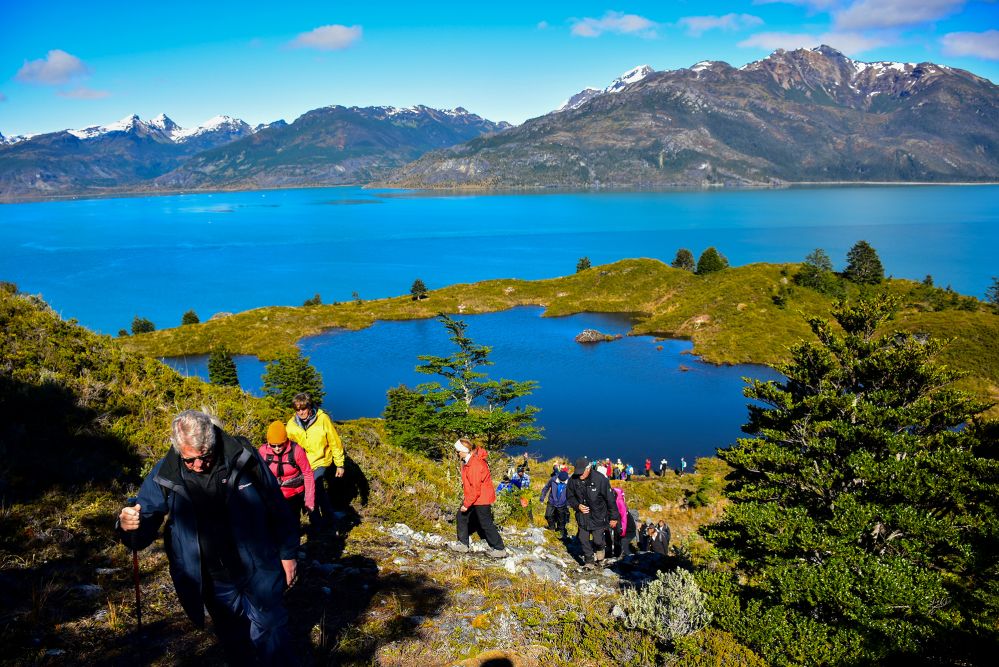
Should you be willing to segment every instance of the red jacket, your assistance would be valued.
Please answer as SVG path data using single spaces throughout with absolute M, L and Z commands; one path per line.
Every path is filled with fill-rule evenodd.
M 486 450 L 479 448 L 474 450 L 467 462 L 462 465 L 461 471 L 463 490 L 463 506 L 468 508 L 474 505 L 492 505 L 496 499 L 495 491 L 489 468 L 486 462 L 487 454 Z
M 282 494 L 286 499 L 305 492 L 305 507 L 311 511 L 315 505 L 314 496 L 315 492 L 314 473 L 304 448 L 292 441 L 279 456 L 269 444 L 264 444 L 259 447 L 259 452 L 262 458 L 266 463 L 270 459 L 268 466 L 271 472 L 279 482 Z M 300 476 L 303 480 L 304 484 L 298 484 L 291 482 Z M 294 466 L 289 460 L 289 454 L 294 451 Z M 293 483 L 288 486 L 284 486 L 289 482 Z M 279 466 L 282 470 L 279 476 Z

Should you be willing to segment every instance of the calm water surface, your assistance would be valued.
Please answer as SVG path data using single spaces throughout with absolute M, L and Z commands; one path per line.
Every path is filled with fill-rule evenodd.
M 888 273 L 918 280 L 931 273 L 939 286 L 950 284 L 962 293 L 982 295 L 996 271 L 994 252 L 999 245 L 999 186 L 927 186 L 923 187 L 858 187 L 714 192 L 526 194 L 412 197 L 351 188 L 311 189 L 74 201 L 0 206 L 0 279 L 17 282 L 23 291 L 42 294 L 63 316 L 109 334 L 129 326 L 135 314 L 151 319 L 159 328 L 179 325 L 183 313 L 192 307 L 204 319 L 219 311 L 235 312 L 265 305 L 298 305 L 318 291 L 326 302 L 348 300 L 356 290 L 364 299 L 404 294 L 418 276 L 432 289 L 448 284 L 504 277 L 535 279 L 571 274 L 579 257 L 588 255 L 595 265 L 630 257 L 653 257 L 669 262 L 681 245 L 697 254 L 713 244 L 734 263 L 799 261 L 815 247 L 824 247 L 841 269 L 847 249 L 860 238 L 877 248 Z
M 627 333 L 630 320 L 618 316 L 584 314 L 561 318 L 542 318 L 540 308 L 519 308 L 499 313 L 462 317 L 468 324 L 468 334 L 475 342 L 492 346 L 490 377 L 538 381 L 540 386 L 528 402 L 542 408 L 538 421 L 544 428 L 545 439 L 531 445 L 528 450 L 542 456 L 579 455 L 620 457 L 638 466 L 648 455 L 657 463 L 664 456 L 673 464 L 683 455 L 691 465 L 695 456 L 712 455 L 716 448 L 734 442 L 746 417 L 746 399 L 741 395 L 743 375 L 772 380 L 780 376 L 762 366 L 715 366 L 702 363 L 685 353 L 692 346 L 686 341 L 656 341 L 650 337 L 626 337 L 606 344 L 580 345 L 573 339 L 583 328 L 595 328 L 607 333 Z M 436 319 L 404 322 L 380 322 L 359 332 L 330 332 L 303 340 L 300 347 L 322 373 L 328 393 L 325 404 L 337 420 L 382 414 L 387 389 L 403 383 L 412 386 L 435 379 L 415 372 L 418 354 L 448 355 L 454 350 L 442 325 Z M 236 359 L 243 386 L 259 394 L 262 364 L 254 358 Z M 175 368 L 207 378 L 206 357 L 167 360 Z

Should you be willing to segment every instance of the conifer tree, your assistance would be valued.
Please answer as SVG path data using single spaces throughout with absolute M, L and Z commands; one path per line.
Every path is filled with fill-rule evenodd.
M 187 311 L 183 314 L 181 324 L 182 326 L 187 325 L 196 324 L 200 323 L 200 319 L 196 313 L 193 309 Z
M 209 381 L 211 384 L 223 386 L 239 386 L 239 380 L 236 366 L 229 350 L 223 344 L 212 348 L 208 361 L 208 369 Z
M 428 294 L 428 290 L 424 282 L 419 278 L 414 280 L 410 290 L 413 300 L 420 300 L 426 298 Z
M 713 247 L 709 247 L 702 253 L 697 262 L 696 273 L 699 275 L 703 275 L 724 269 L 729 266 L 727 259 Z
M 135 315 L 132 322 L 131 327 L 132 334 L 136 334 L 147 333 L 155 331 L 155 326 L 152 321 L 146 318 L 142 318 L 137 315 Z
M 990 304 L 996 312 L 999 312 L 999 277 L 992 276 L 992 283 L 986 291 L 986 302 Z
M 880 259 L 874 248 L 862 239 L 856 243 L 847 254 L 847 266 L 844 272 L 844 276 L 853 282 L 860 284 L 879 284 L 884 278 L 884 270 Z
M 267 363 L 262 378 L 264 395 L 275 399 L 276 403 L 281 406 L 290 406 L 293 398 L 297 393 L 309 393 L 315 406 L 320 405 L 324 396 L 322 375 L 309 363 L 309 358 L 303 357 L 299 351 L 293 353 L 285 352 L 280 354 L 272 361 Z
M 435 410 L 424 394 L 404 385 L 387 390 L 387 404 L 383 414 L 388 439 L 393 444 L 407 450 L 421 453 L 428 456 L 439 456 L 439 444 L 436 440 L 437 435 Z
M 591 261 L 588 257 L 584 256 L 578 260 L 576 267 L 576 273 L 579 273 L 588 269 L 592 267 Z
M 689 249 L 683 248 L 679 248 L 671 264 L 672 267 L 692 272 L 695 270 L 695 263 L 693 255 Z
M 999 586 L 981 587 L 980 582 L 996 580 L 997 495 L 999 488 L 994 422 L 989 425 L 974 420 L 988 405 L 950 385 L 959 376 L 933 360 L 943 345 L 933 339 L 901 333 L 876 334 L 892 315 L 898 301 L 882 296 L 850 306 L 841 302 L 832 312 L 844 333 L 817 317 L 809 322 L 820 343 L 803 343 L 792 350 L 792 361 L 778 368 L 787 381 L 751 381 L 744 394 L 753 401 L 745 431 L 754 436 L 718 453 L 734 469 L 728 494 L 731 502 L 721 522 L 703 530 L 732 568 L 703 573 L 718 624 L 764 655 L 771 664 L 873 664 L 934 656 L 955 664 L 997 636 L 996 625 L 986 620 L 999 607 Z
M 456 437 L 464 436 L 480 439 L 488 449 L 498 449 L 506 446 L 522 444 L 541 437 L 540 430 L 534 423 L 539 408 L 532 406 L 510 406 L 533 392 L 537 385 L 535 381 L 491 380 L 480 368 L 494 364 L 488 357 L 492 348 L 474 342 L 465 334 L 467 326 L 464 322 L 441 314 L 439 318 L 449 332 L 451 341 L 458 347 L 457 351 L 445 357 L 426 355 L 417 356 L 422 364 L 416 367 L 417 372 L 443 377 L 444 383 L 433 382 L 420 385 L 416 388 L 425 398 L 425 404 L 431 407 L 433 418 L 431 422 L 438 453 L 443 453 Z
M 844 292 L 838 278 L 833 272 L 833 264 L 827 253 L 822 248 L 817 248 L 807 255 L 801 269 L 793 278 L 798 285 L 811 288 L 828 295 L 843 296 Z

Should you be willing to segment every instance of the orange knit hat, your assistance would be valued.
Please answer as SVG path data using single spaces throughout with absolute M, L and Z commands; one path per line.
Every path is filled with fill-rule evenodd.
M 285 426 L 281 421 L 274 421 L 268 426 L 266 439 L 268 444 L 275 445 L 279 445 L 284 444 L 287 440 L 287 434 Z

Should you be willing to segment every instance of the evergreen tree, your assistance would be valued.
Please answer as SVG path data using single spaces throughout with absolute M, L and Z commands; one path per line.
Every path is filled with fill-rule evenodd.
M 844 272 L 844 276 L 853 282 L 860 284 L 879 284 L 884 278 L 884 269 L 876 250 L 865 241 L 861 240 L 856 243 L 847 254 L 847 266 Z
M 432 428 L 438 453 L 444 453 L 451 442 L 458 437 L 465 436 L 483 440 L 487 449 L 498 449 L 506 446 L 523 444 L 541 437 L 540 430 L 534 423 L 539 409 L 533 406 L 514 405 L 538 387 L 535 381 L 491 380 L 480 368 L 494 364 L 488 359 L 491 347 L 476 344 L 465 335 L 467 324 L 442 314 L 438 317 L 449 333 L 451 341 L 459 348 L 456 352 L 446 357 L 427 355 L 417 356 L 422 364 L 416 367 L 418 373 L 441 376 L 446 381 L 422 384 L 416 389 L 422 394 L 433 412 Z
M 821 293 L 833 296 L 846 296 L 839 280 L 833 271 L 833 264 L 827 253 L 822 248 L 817 248 L 807 255 L 801 269 L 793 278 L 798 285 L 811 288 Z
M 793 349 L 791 361 L 778 368 L 787 381 L 751 381 L 744 394 L 753 401 L 745 431 L 754 436 L 718 453 L 733 469 L 724 520 L 703 530 L 733 569 L 721 567 L 702 573 L 717 623 L 763 654 L 771 664 L 875 664 L 912 658 L 958 664 L 984 643 L 997 641 L 995 618 L 999 586 L 980 586 L 996 579 L 997 494 L 999 486 L 994 423 L 983 425 L 974 419 L 987 405 L 950 385 L 958 375 L 933 361 L 943 344 L 924 337 L 898 333 L 879 336 L 875 333 L 892 315 L 898 301 L 884 296 L 852 306 L 841 302 L 832 312 L 845 334 L 817 317 L 809 322 L 820 343 L 803 343 Z
M 311 298 L 307 299 L 303 302 L 303 306 L 315 306 L 322 305 L 322 301 L 321 296 L 318 292 Z
M 713 247 L 709 247 L 702 253 L 697 262 L 696 273 L 699 275 L 703 275 L 721 270 L 729 266 L 727 259 Z
M 153 322 L 145 318 L 140 318 L 137 314 L 133 319 L 131 326 L 131 330 L 132 334 L 137 334 L 153 332 L 155 329 Z
M 281 406 L 290 406 L 295 395 L 302 392 L 309 393 L 315 406 L 320 405 L 324 396 L 322 375 L 309 363 L 309 358 L 302 356 L 300 351 L 279 353 L 273 361 L 267 363 L 262 378 L 264 395 L 275 399 L 276 403 Z
M 208 369 L 209 381 L 211 384 L 223 386 L 239 386 L 239 380 L 236 366 L 230 352 L 225 346 L 220 345 L 213 348 L 210 353 L 208 361 Z
M 439 444 L 436 439 L 437 434 L 435 410 L 425 395 L 404 385 L 387 390 L 387 404 L 383 414 L 389 441 L 393 444 L 407 450 L 421 453 L 427 456 L 437 456 L 439 452 Z
M 183 313 L 181 324 L 182 326 L 186 325 L 197 324 L 201 322 L 196 312 L 192 309 Z
M 999 277 L 992 276 L 992 283 L 986 291 L 985 295 L 987 303 L 988 303 L 999 313 Z
M 426 298 L 428 294 L 428 290 L 425 284 L 421 279 L 418 278 L 413 281 L 410 292 L 413 300 L 420 300 Z
M 576 274 L 586 270 L 591 268 L 591 262 L 588 257 L 584 256 L 578 260 L 576 267 Z
M 695 270 L 695 263 L 694 258 L 690 250 L 685 248 L 679 248 L 671 264 L 672 267 L 692 272 Z

